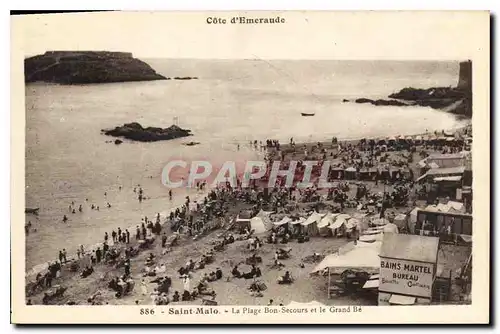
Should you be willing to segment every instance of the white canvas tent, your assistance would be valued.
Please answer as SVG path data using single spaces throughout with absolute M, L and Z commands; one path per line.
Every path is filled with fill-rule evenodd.
M 255 235 L 256 234 L 260 234 L 265 232 L 269 230 L 271 228 L 266 227 L 266 224 L 262 218 L 255 216 L 257 217 L 253 217 L 250 221 L 251 230 L 254 230 Z
M 302 224 L 303 221 L 304 223 L 305 219 L 301 217 L 297 220 L 294 220 L 289 222 L 290 225 L 293 225 Z
M 328 268 L 330 272 L 336 272 L 340 273 L 346 269 L 353 268 L 362 268 L 374 272 L 378 272 L 380 265 L 380 261 L 379 254 L 381 246 L 381 242 L 374 242 L 370 244 L 359 242 L 353 248 L 353 249 L 342 254 L 335 253 L 327 256 L 310 272 L 312 273 L 316 273 Z
M 334 222 L 335 218 L 338 214 L 327 213 L 317 224 L 318 230 L 319 230 L 319 234 L 323 236 L 327 236 L 331 235 L 330 231 L 329 226 Z
M 389 221 L 385 218 L 379 218 L 374 220 L 373 219 L 372 224 L 373 224 L 377 226 L 383 226 L 389 223 Z
M 273 223 L 274 226 L 280 226 L 288 223 L 292 221 L 292 219 L 286 216 L 284 217 L 279 221 Z
M 366 235 L 362 235 L 359 237 L 359 241 L 367 243 L 372 243 L 378 241 L 382 241 L 383 239 L 383 233 L 378 233 L 376 234 Z
M 348 229 L 357 228 L 355 229 L 361 230 L 362 228 L 362 222 L 356 218 L 352 218 L 347 221 L 346 226 Z
M 394 224 L 398 226 L 399 229 L 404 228 L 406 225 L 407 216 L 404 214 L 399 214 L 394 217 Z
M 383 233 L 398 233 L 398 229 L 397 225 L 390 223 L 386 225 L 385 224 L 383 231 Z
M 302 226 L 305 233 L 310 236 L 319 235 L 318 224 L 321 220 L 323 216 L 323 215 L 316 212 L 313 212 L 307 219 L 302 222 L 301 223 Z
M 319 229 L 326 227 L 327 227 L 334 222 L 335 218 L 338 214 L 327 213 L 321 220 L 317 225 Z

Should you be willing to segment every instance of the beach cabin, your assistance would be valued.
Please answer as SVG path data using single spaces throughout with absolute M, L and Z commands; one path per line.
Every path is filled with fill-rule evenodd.
M 353 167 L 349 167 L 345 169 L 344 179 L 345 178 L 347 180 L 355 180 L 357 177 L 357 169 Z
M 473 228 L 472 225 L 473 219 L 472 215 L 458 212 L 446 205 L 440 206 L 429 206 L 422 210 L 418 210 L 417 221 L 415 224 L 415 234 L 426 235 L 432 235 L 439 236 L 441 242 L 462 243 L 469 243 Z
M 380 252 L 379 306 L 400 305 L 429 304 L 431 303 L 433 291 L 433 286 L 436 276 L 436 270 L 438 257 L 439 239 L 434 237 L 427 237 L 415 235 L 388 233 L 385 232 Z
M 344 168 L 340 167 L 332 167 L 331 166 L 329 175 L 331 180 L 336 180 L 343 179 L 344 177 Z

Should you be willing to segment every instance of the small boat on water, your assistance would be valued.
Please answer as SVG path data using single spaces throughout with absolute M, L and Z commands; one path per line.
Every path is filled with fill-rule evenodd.
M 200 144 L 199 142 L 195 142 L 191 141 L 191 142 L 184 143 L 183 145 L 188 146 L 194 146 Z
M 25 211 L 26 214 L 31 214 L 38 215 L 39 208 L 26 208 Z
M 316 114 L 314 113 L 301 113 L 302 116 L 313 116 Z

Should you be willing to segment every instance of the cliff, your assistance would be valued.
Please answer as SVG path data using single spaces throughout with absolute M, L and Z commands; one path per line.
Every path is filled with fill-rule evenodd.
M 28 58 L 24 62 L 26 83 L 39 81 L 56 83 L 61 84 L 82 84 L 139 81 L 162 80 L 166 78 L 158 74 L 146 63 L 133 57 L 132 53 L 118 52 L 96 51 L 49 51 L 44 54 Z
M 356 99 L 355 103 L 370 103 L 374 105 L 395 106 L 423 106 L 438 109 L 464 117 L 472 117 L 472 61 L 460 62 L 459 78 L 456 87 L 437 87 L 425 89 L 419 89 L 411 87 L 404 88 L 399 91 L 388 96 L 390 99 L 384 99 L 374 100 L 363 98 Z
M 191 136 L 191 130 L 183 129 L 175 125 L 165 128 L 149 127 L 143 128 L 141 124 L 135 122 L 133 123 L 128 123 L 121 126 L 115 127 L 114 129 L 102 130 L 105 135 L 116 137 L 121 137 L 136 141 L 146 142 L 150 142 L 164 140 L 169 140 L 184 137 Z

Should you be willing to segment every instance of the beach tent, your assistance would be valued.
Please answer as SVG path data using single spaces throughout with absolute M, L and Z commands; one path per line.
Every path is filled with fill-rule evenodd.
M 347 228 L 345 225 L 347 222 L 351 217 L 350 215 L 346 214 L 340 214 L 336 216 L 334 221 L 329 227 L 334 235 L 338 234 L 342 234 L 343 230 L 343 228 Z
M 289 225 L 296 225 L 300 224 L 306 220 L 302 217 L 301 217 L 297 220 L 293 220 L 289 222 Z
M 330 229 L 327 227 L 334 222 L 335 218 L 338 214 L 327 213 L 317 224 L 318 230 L 319 230 L 319 234 L 323 236 L 329 236 L 330 234 Z
M 399 214 L 394 217 L 394 221 L 393 221 L 396 226 L 400 229 L 406 227 L 407 216 L 404 214 Z
M 288 223 L 292 221 L 292 219 L 286 216 L 284 217 L 279 221 L 273 223 L 274 226 L 281 226 Z
M 464 210 L 464 204 L 460 202 L 452 201 L 448 201 L 447 205 L 452 209 L 459 212 L 463 212 Z
M 256 217 L 258 216 L 254 217 L 250 220 L 251 231 L 253 229 L 255 234 L 260 234 L 265 232 L 269 230 L 269 228 L 266 228 L 266 225 L 264 221 L 261 217 Z
M 357 268 L 366 270 L 370 272 L 378 272 L 380 265 L 380 261 L 379 254 L 381 246 L 381 242 L 374 242 L 370 244 L 359 242 L 355 245 L 353 247 L 351 242 L 352 249 L 341 254 L 336 253 L 326 256 L 310 273 L 316 273 L 328 268 L 330 272 L 340 273 L 349 268 Z
M 390 224 L 385 225 L 383 231 L 383 233 L 398 233 L 398 229 L 397 225 L 396 225 L 392 223 L 388 223 Z
M 346 227 L 347 229 L 351 229 L 356 228 L 357 230 L 361 230 L 362 228 L 362 222 L 359 220 L 355 218 L 350 218 L 346 223 Z
M 312 236 L 320 234 L 318 228 L 317 224 L 321 221 L 322 215 L 316 212 L 313 212 L 307 219 L 300 223 L 303 227 L 303 230 L 307 235 Z
M 320 220 L 320 221 L 318 224 L 318 228 L 323 228 L 327 227 L 334 222 L 335 219 L 338 214 L 328 213 Z
M 376 230 L 372 229 L 368 229 L 362 233 L 364 234 L 362 235 L 372 235 L 379 234 L 383 232 L 383 228 L 382 229 L 378 229 Z
M 359 236 L 359 241 L 367 243 L 371 243 L 384 240 L 383 239 L 383 233 L 376 233 L 378 234 L 365 235 L 367 234 Z
M 387 224 L 390 222 L 385 218 L 377 218 L 379 219 L 374 219 L 371 223 L 374 225 L 378 226 L 382 226 Z

